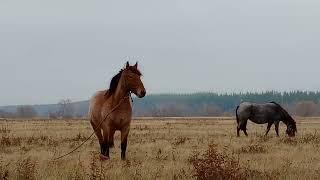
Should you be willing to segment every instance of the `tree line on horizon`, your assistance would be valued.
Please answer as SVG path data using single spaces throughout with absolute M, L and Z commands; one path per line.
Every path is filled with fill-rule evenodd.
M 234 116 L 234 112 L 238 104 L 246 101 L 260 103 L 274 101 L 279 103 L 293 115 L 309 117 L 307 116 L 320 116 L 320 92 L 306 91 L 276 92 L 278 91 L 268 91 L 264 92 L 231 93 L 220 94 L 218 93 L 204 93 L 182 94 L 167 94 L 149 95 L 142 99 L 134 98 L 134 104 L 133 108 L 135 117 L 164 117 L 169 116 L 176 117 L 199 116 Z M 89 103 L 88 101 L 76 102 L 67 99 L 65 100 L 61 100 L 57 105 L 20 106 L 16 106 L 14 111 L 8 112 L 0 108 L 0 117 L 5 118 L 13 118 L 18 117 L 22 118 L 45 117 L 56 119 L 60 119 L 86 117 L 88 109 Z
M 292 114 L 299 116 L 320 116 L 320 92 L 308 91 L 295 91 L 287 92 L 268 91 L 264 92 L 231 93 L 220 94 L 218 93 L 205 93 L 183 94 L 163 94 L 147 96 L 143 99 L 137 99 L 134 108 L 134 116 L 151 116 L 155 117 L 160 116 L 234 116 L 235 108 L 242 102 L 248 101 L 249 102 L 262 103 L 274 101 L 279 103 Z

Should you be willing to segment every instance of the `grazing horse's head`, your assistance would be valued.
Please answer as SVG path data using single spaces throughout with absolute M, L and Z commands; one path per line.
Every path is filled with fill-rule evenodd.
M 287 126 L 287 128 L 286 133 L 287 133 L 289 137 L 295 137 L 295 133 L 297 132 L 296 122 L 294 121 L 290 122 Z
M 125 68 L 125 69 L 123 69 L 122 75 L 124 79 L 125 85 L 127 89 L 128 92 L 131 92 L 138 96 L 139 98 L 143 98 L 146 94 L 146 90 L 141 80 L 142 73 L 138 70 L 138 64 L 137 62 L 134 66 L 130 66 L 128 61 Z

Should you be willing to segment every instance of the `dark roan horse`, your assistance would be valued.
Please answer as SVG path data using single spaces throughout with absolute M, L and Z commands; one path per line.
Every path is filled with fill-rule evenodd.
M 274 123 L 275 126 L 275 130 L 278 137 L 279 135 L 279 124 L 281 120 L 287 127 L 286 133 L 287 133 L 289 137 L 294 137 L 296 132 L 297 132 L 296 123 L 294 119 L 290 116 L 288 112 L 277 103 L 276 102 L 272 102 L 263 104 L 259 104 L 247 102 L 243 102 L 238 106 L 236 110 L 237 128 L 237 134 L 238 138 L 240 135 L 239 133 L 241 129 L 247 137 L 248 135 L 246 129 L 247 123 L 248 119 L 249 120 L 255 123 L 260 124 L 268 124 L 267 129 L 265 135 L 267 136 L 269 132 L 271 127 Z

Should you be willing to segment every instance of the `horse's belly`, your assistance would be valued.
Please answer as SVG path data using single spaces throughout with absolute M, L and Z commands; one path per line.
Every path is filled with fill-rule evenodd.
M 257 124 L 263 124 L 267 123 L 267 119 L 263 116 L 256 116 L 251 118 L 250 117 L 250 121 L 251 121 Z

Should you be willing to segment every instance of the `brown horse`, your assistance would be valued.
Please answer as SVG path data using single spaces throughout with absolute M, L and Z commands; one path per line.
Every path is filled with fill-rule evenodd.
M 134 66 L 130 66 L 128 61 L 125 68 L 121 70 L 118 74 L 113 77 L 111 81 L 109 90 L 100 91 L 95 94 L 90 101 L 89 116 L 90 121 L 92 126 L 95 131 L 96 136 L 98 137 L 101 151 L 101 159 L 105 160 L 109 160 L 109 148 L 114 146 L 114 134 L 116 130 L 121 131 L 121 158 L 123 161 L 126 157 L 127 140 L 129 132 L 132 115 L 131 93 L 133 93 L 140 98 L 142 98 L 146 95 L 146 91 L 143 84 L 141 80 L 141 73 L 138 69 L 138 62 Z

